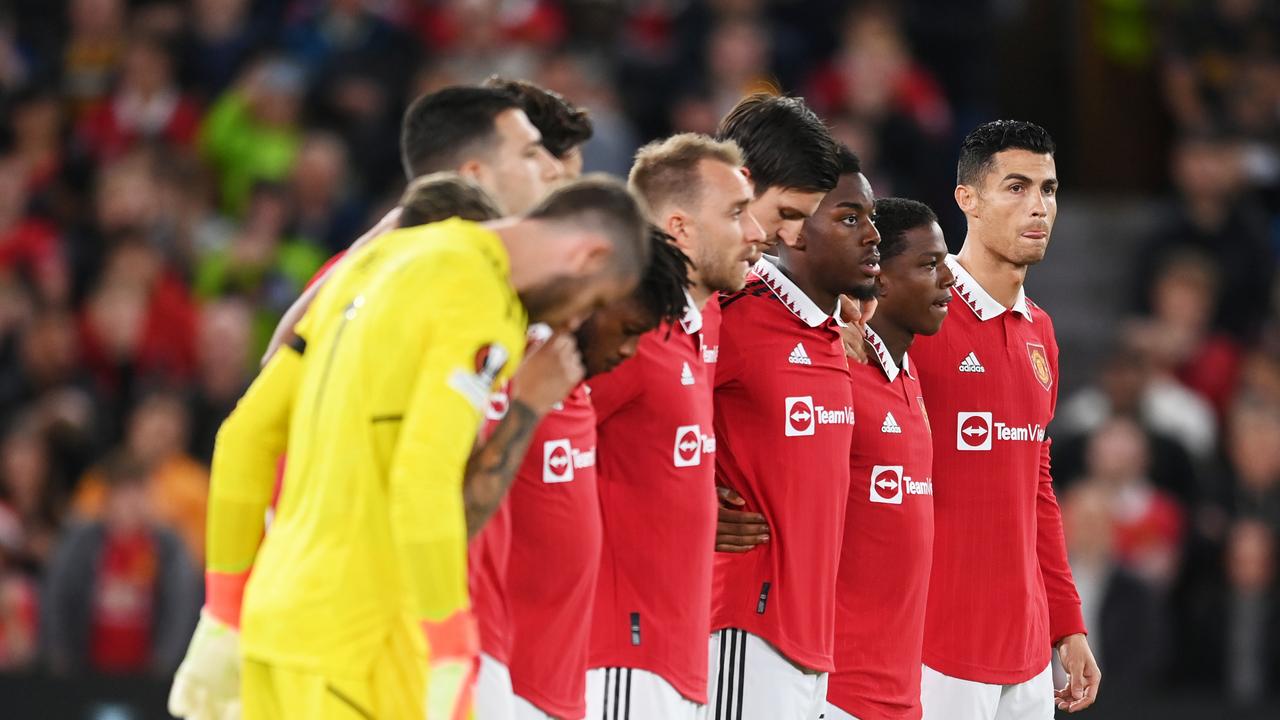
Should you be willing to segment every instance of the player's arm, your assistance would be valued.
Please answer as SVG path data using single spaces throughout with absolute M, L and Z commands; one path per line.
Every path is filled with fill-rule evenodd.
M 529 354 L 516 372 L 510 386 L 508 411 L 485 442 L 474 451 L 468 463 L 464 483 L 464 496 L 468 535 L 474 537 L 498 508 L 523 460 L 538 424 L 556 402 L 561 401 L 582 379 L 584 370 L 572 336 L 561 333 L 553 336 Z
M 507 291 L 488 277 L 489 270 L 470 268 L 460 259 L 430 277 L 412 284 L 415 304 L 432 308 L 424 351 L 391 464 L 388 487 L 391 529 L 408 607 L 421 622 L 429 644 L 432 669 L 429 688 L 432 716 L 469 705 L 467 694 L 478 657 L 478 635 L 468 601 L 466 563 L 467 534 L 462 480 L 482 416 L 496 381 L 505 379 L 509 367 L 517 363 L 523 348 L 522 327 L 514 328 L 502 301 Z M 389 347 L 404 347 L 403 337 L 387 338 Z
M 285 449 L 290 415 L 301 370 L 300 342 L 272 357 L 218 431 L 212 465 L 206 525 L 206 604 L 185 657 L 175 676 L 169 699 L 169 712 L 178 717 L 221 717 L 239 702 L 237 629 L 243 592 L 263 534 L 266 512 L 273 493 L 279 459 Z
M 1079 598 L 1068 561 L 1060 508 L 1053 487 L 1051 460 L 1051 438 L 1046 438 L 1041 445 L 1037 506 L 1037 554 L 1045 588 L 1049 613 L 1050 637 L 1069 676 L 1069 685 L 1055 692 L 1056 706 L 1069 712 L 1081 711 L 1093 704 L 1098 690 L 1101 674 L 1089 646 Z M 1048 349 L 1052 378 L 1059 379 L 1057 346 L 1051 339 Z M 1057 382 L 1052 388 L 1051 413 L 1057 408 Z
M 274 330 L 261 362 L 265 365 L 278 350 L 295 337 L 294 328 L 304 315 L 326 281 L 336 267 L 342 263 L 341 259 L 336 263 L 325 268 L 320 276 L 314 279 L 311 283 L 286 311 Z M 376 238 L 393 230 L 398 226 L 401 210 L 396 206 L 372 228 L 354 242 L 346 252 L 351 253 L 363 247 Z

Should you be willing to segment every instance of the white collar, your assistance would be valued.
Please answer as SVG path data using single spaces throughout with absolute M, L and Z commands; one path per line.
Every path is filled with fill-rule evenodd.
M 985 321 L 999 316 L 1009 310 L 997 301 L 975 280 L 971 274 L 960 265 L 956 256 L 948 255 L 945 262 L 956 278 L 954 288 L 959 296 L 981 321 Z M 1011 311 L 1022 315 L 1028 322 L 1033 320 L 1023 288 L 1020 287 Z
M 701 331 L 703 324 L 703 320 L 702 313 L 691 295 L 686 288 L 685 292 L 686 304 L 684 313 L 680 320 L 680 324 L 686 333 L 691 335 Z
M 838 312 L 829 314 L 824 312 L 766 256 L 762 256 L 753 267 L 752 270 L 790 311 L 809 327 L 819 327 L 833 318 Z
M 905 371 L 909 377 L 915 378 L 910 369 L 908 356 L 904 351 L 901 369 L 889 354 L 881 338 L 868 326 L 865 330 L 865 337 L 868 343 L 873 349 L 879 365 L 890 383 L 895 382 L 900 372 Z

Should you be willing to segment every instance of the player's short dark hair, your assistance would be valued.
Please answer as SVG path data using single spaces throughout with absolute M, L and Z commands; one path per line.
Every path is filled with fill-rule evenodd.
M 839 168 L 839 175 L 842 177 L 847 175 L 863 173 L 860 159 L 853 151 L 843 144 L 837 144 L 837 160 Z
M 647 211 L 619 180 L 602 173 L 591 173 L 557 188 L 526 214 L 529 219 L 572 224 L 599 232 L 612 242 L 613 250 L 610 265 L 613 272 L 622 275 L 638 276 L 650 261 L 651 249 L 648 233 Z
M 840 173 L 837 146 L 822 120 L 799 98 L 757 93 L 743 98 L 722 120 L 717 131 L 717 139 L 735 141 L 743 152 L 746 166 L 750 172 L 757 197 L 773 187 L 789 188 L 810 192 L 829 192 L 837 185 Z
M 503 90 L 515 96 L 531 122 L 541 133 L 543 146 L 556 158 L 561 159 L 574 148 L 587 142 L 593 136 L 593 126 L 587 110 L 573 105 L 558 93 L 524 80 L 502 78 L 496 75 L 490 77 L 484 82 L 484 86 Z
M 689 273 L 693 263 L 673 242 L 671 236 L 654 226 L 649 227 L 649 237 L 651 252 L 651 260 L 639 284 L 634 292 L 634 296 L 650 315 L 660 323 L 664 321 L 674 322 L 682 318 L 687 304 L 687 289 L 691 283 Z
M 967 135 L 962 143 L 957 169 L 957 185 L 978 185 L 994 163 L 994 156 L 1003 150 L 1020 149 L 1040 154 L 1052 154 L 1057 150 L 1054 141 L 1044 128 L 1031 122 L 1014 120 L 997 120 L 980 125 Z
M 880 236 L 879 250 L 882 263 L 900 254 L 905 250 L 904 235 L 907 231 L 920 227 L 925 227 L 937 222 L 937 217 L 933 210 L 924 203 L 912 199 L 892 197 L 877 200 L 875 206 L 875 224 Z
M 479 222 L 497 219 L 503 215 L 497 204 L 487 192 L 473 181 L 451 172 L 439 172 L 417 178 L 410 183 L 400 201 L 401 212 L 398 227 L 405 228 L 437 222 L 453 217 Z
M 485 152 L 495 133 L 495 117 L 509 109 L 522 109 L 519 100 L 509 92 L 496 88 L 472 86 L 451 86 L 419 97 L 410 105 L 403 118 L 401 132 L 401 157 L 406 174 L 409 179 L 433 172 L 455 169 L 468 156 Z

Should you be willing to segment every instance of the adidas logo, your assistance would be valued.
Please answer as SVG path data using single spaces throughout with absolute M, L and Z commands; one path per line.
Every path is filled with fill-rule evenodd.
M 802 343 L 798 343 L 792 351 L 789 357 L 789 362 L 792 364 L 805 365 L 813 365 L 802 344 Z
M 959 372 L 964 373 L 985 373 L 985 367 L 979 361 L 974 353 L 970 352 L 962 361 L 959 367 Z
M 881 428 L 881 433 L 894 434 L 902 434 L 903 431 L 890 411 L 886 415 Z
M 690 367 L 687 362 L 684 362 L 681 374 L 681 384 L 687 386 L 695 384 L 695 380 Z

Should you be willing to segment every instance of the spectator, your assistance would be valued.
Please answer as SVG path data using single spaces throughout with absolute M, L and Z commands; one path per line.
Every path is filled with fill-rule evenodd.
M 1216 498 L 1229 514 L 1238 516 L 1244 514 L 1263 518 L 1274 527 L 1280 528 L 1280 409 L 1247 395 L 1241 399 L 1232 410 L 1225 443 L 1228 469 L 1227 477 L 1216 486 Z
M 1276 561 L 1274 526 L 1246 517 L 1236 522 L 1231 528 L 1215 582 L 1202 584 L 1194 600 L 1195 613 L 1186 627 L 1186 647 L 1181 654 L 1192 666 L 1187 677 L 1193 681 L 1209 683 L 1239 708 L 1256 707 L 1264 700 L 1275 698 L 1280 688 L 1280 600 L 1275 583 Z
M 1179 142 L 1173 151 L 1172 170 L 1177 197 L 1164 214 L 1165 219 L 1142 245 L 1134 256 L 1139 264 L 1135 273 L 1140 310 L 1150 311 L 1149 303 L 1156 297 L 1152 291 L 1159 264 L 1151 261 L 1182 249 L 1196 250 L 1215 259 L 1221 276 L 1231 280 L 1219 286 L 1213 326 L 1231 333 L 1239 340 L 1250 341 L 1254 339 L 1269 306 L 1275 261 L 1267 240 L 1267 219 L 1263 210 L 1246 192 L 1245 175 L 1238 144 L 1229 139 L 1210 135 L 1186 137 Z
M 1086 483 L 1073 486 L 1062 498 L 1062 514 L 1070 564 L 1081 600 L 1086 625 L 1089 629 L 1091 645 L 1101 666 L 1107 667 L 1108 694 L 1131 696 L 1152 688 L 1159 678 L 1160 665 L 1169 644 L 1163 630 L 1162 613 L 1157 596 L 1146 583 L 1123 565 L 1116 555 L 1115 532 L 1108 490 L 1100 485 Z
M 63 499 L 50 482 L 50 460 L 47 442 L 33 415 L 23 414 L 12 419 L 0 445 L 0 502 L 19 522 L 20 532 L 16 540 L 5 551 L 6 565 L 20 568 L 34 575 L 42 572 L 52 550 L 61 522 Z
M 69 301 L 70 282 L 57 229 L 50 221 L 28 215 L 29 190 L 26 186 L 21 161 L 15 156 L 0 158 L 0 273 L 15 276 L 34 289 L 36 298 L 43 304 L 58 305 Z
M 158 252 L 137 236 L 126 236 L 118 240 L 82 311 L 80 336 L 85 364 L 102 399 L 123 409 L 137 386 L 150 382 L 182 382 L 191 377 L 195 369 L 195 341 L 196 312 L 185 285 L 164 264 Z
M 313 132 L 307 136 L 300 148 L 290 179 L 290 186 L 297 235 L 331 253 L 347 248 L 361 233 L 364 222 L 364 208 L 352 195 L 348 183 L 350 177 L 349 156 L 346 147 L 338 136 L 323 132 Z
M 199 111 L 193 102 L 182 94 L 175 81 L 174 59 L 166 41 L 154 35 L 137 35 L 123 53 L 120 76 L 114 94 L 90 107 L 78 128 L 79 141 L 85 152 L 98 163 L 119 157 L 141 141 L 158 141 L 174 148 L 184 148 L 193 144 L 199 120 Z
M 63 46 L 62 65 L 63 88 L 77 115 L 107 94 L 124 45 L 123 40 L 126 18 L 124 0 L 70 0 L 68 17 L 71 32 Z
M 194 565 L 202 568 L 204 559 L 204 527 L 208 488 L 208 469 L 186 454 L 190 421 L 182 398 L 170 392 L 152 392 L 140 402 L 130 417 L 124 448 L 133 460 L 141 465 L 148 516 L 153 522 L 176 534 L 186 547 Z M 108 467 L 92 469 L 81 482 L 73 499 L 72 510 L 80 518 L 100 520 L 108 510 L 109 486 Z
M 31 208 L 48 217 L 56 217 L 61 177 L 66 169 L 66 153 L 63 143 L 63 119 L 62 99 L 47 86 L 33 85 L 18 92 L 10 103 L 11 111 L 7 125 L 11 132 L 12 154 L 19 164 L 17 170 L 25 183 L 27 200 Z
M 0 504 L 0 672 L 10 672 L 28 669 L 36 659 L 38 644 L 38 587 L 32 575 L 13 561 L 13 556 L 21 553 L 23 541 L 21 522 L 15 512 Z
M 220 188 L 222 207 L 234 216 L 240 217 L 246 209 L 254 183 L 262 181 L 281 181 L 286 178 L 294 162 L 301 140 L 299 120 L 305 85 L 304 70 L 296 64 L 280 57 L 257 64 L 246 73 L 238 86 L 224 93 L 211 108 L 200 129 L 199 144 L 203 155 L 221 177 Z
M 199 342 L 199 368 L 195 388 L 189 406 L 193 425 L 190 447 L 192 456 L 207 465 L 211 464 L 217 431 L 250 383 L 255 356 L 253 352 L 253 314 L 251 306 L 242 299 L 223 299 L 208 303 L 202 308 Z
M 255 307 L 255 352 L 259 354 L 264 350 L 276 323 L 326 258 L 322 251 L 301 239 L 286 235 L 287 223 L 290 216 L 289 197 L 281 186 L 261 182 L 253 191 L 244 224 L 227 249 L 211 253 L 204 258 L 197 269 L 195 284 L 197 294 L 205 300 L 236 295 L 250 301 Z
M 1219 282 L 1214 259 L 1197 251 L 1185 250 L 1171 254 L 1156 275 L 1152 289 L 1151 305 L 1153 316 L 1149 321 L 1140 321 L 1134 328 L 1136 341 L 1147 348 L 1157 366 L 1210 403 L 1220 419 L 1225 415 L 1238 383 L 1242 351 L 1238 343 L 1227 334 L 1215 331 L 1212 325 Z
M 267 12 L 251 13 L 252 0 L 193 0 L 190 5 L 190 16 L 182 46 L 185 50 L 183 65 L 185 75 L 202 100 L 209 102 L 221 95 L 231 85 L 246 61 L 262 42 L 266 23 L 272 19 Z
M 1065 434 L 1078 436 L 1091 434 L 1110 417 L 1120 415 L 1136 418 L 1150 434 L 1174 440 L 1196 463 L 1208 463 L 1213 456 L 1216 445 L 1217 424 L 1211 407 L 1199 397 L 1168 376 L 1157 373 L 1149 353 L 1135 344 L 1131 338 L 1123 337 L 1105 360 L 1097 382 L 1073 394 L 1060 406 L 1056 422 Z
M 1146 436 L 1134 420 L 1119 417 L 1111 419 L 1096 429 L 1090 440 L 1087 453 L 1087 476 L 1083 483 L 1104 490 L 1112 520 L 1113 549 L 1116 562 L 1161 595 L 1171 586 L 1179 570 L 1185 525 L 1185 512 L 1173 496 L 1155 487 L 1148 479 L 1147 472 L 1150 461 Z
M 101 519 L 71 527 L 60 542 L 45 583 L 44 643 L 51 670 L 61 674 L 92 672 L 112 674 L 146 674 L 166 678 L 177 668 L 197 619 L 201 602 L 199 573 L 177 538 L 170 531 L 155 524 L 150 515 L 145 464 L 120 452 L 109 457 L 103 464 L 104 497 Z

